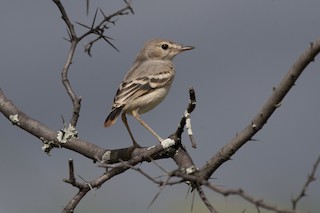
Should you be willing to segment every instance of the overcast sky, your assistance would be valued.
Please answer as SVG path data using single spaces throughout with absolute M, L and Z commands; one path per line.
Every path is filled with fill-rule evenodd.
M 198 145 L 198 149 L 192 149 L 186 136 L 183 141 L 198 167 L 203 166 L 206 161 L 248 124 L 272 92 L 272 87 L 276 86 L 296 59 L 308 46 L 310 42 L 320 37 L 320 0 L 270 0 L 266 1 L 232 0 L 137 1 L 133 0 L 134 15 L 122 16 L 107 32 L 120 52 L 116 51 L 104 42 L 99 42 L 93 47 L 91 59 L 83 51 L 83 47 L 89 39 L 84 40 L 79 47 L 70 70 L 69 79 L 77 94 L 83 97 L 78 130 L 81 138 L 106 148 L 121 148 L 129 146 L 131 142 L 123 124 L 119 122 L 107 129 L 103 128 L 103 122 L 111 107 L 114 94 L 121 80 L 134 61 L 136 55 L 145 41 L 154 38 L 165 38 L 187 45 L 196 46 L 194 50 L 183 53 L 175 58 L 176 76 L 168 98 L 155 109 L 141 117 L 160 135 L 164 138 L 173 132 L 188 102 L 188 87 L 194 86 L 197 97 L 197 106 L 192 116 L 193 131 Z M 306 70 L 263 129 L 254 138 L 259 141 L 248 143 L 232 157 L 232 161 L 227 162 L 216 171 L 213 182 L 223 186 L 235 188 L 241 187 L 250 194 L 273 204 L 289 208 L 291 197 L 298 194 L 320 152 L 319 132 L 320 114 L 320 64 L 317 58 Z M 62 37 L 67 37 L 66 28 L 54 3 L 48 0 L 19 1 L 15 0 L 2 0 L 0 10 L 1 42 L 1 58 L 0 86 L 8 97 L 26 114 L 57 130 L 63 128 L 61 115 L 69 121 L 72 111 L 72 105 L 61 83 L 60 72 L 65 61 L 69 45 Z M 49 157 L 41 149 L 41 141 L 21 130 L 0 115 L 0 213 L 37 212 L 59 213 L 77 190 L 61 181 L 68 176 L 67 162 L 70 157 L 74 159 L 76 174 L 89 181 L 101 174 L 103 170 L 84 157 L 67 150 L 54 149 Z M 133 171 L 128 171 L 107 182 L 102 188 L 87 195 L 76 209 L 78 213 L 93 212 L 97 213 L 108 212 L 118 213 L 127 212 L 190 212 L 192 196 L 186 197 L 188 187 L 184 184 L 165 188 L 155 203 L 147 210 L 148 205 L 159 189 L 147 179 Z M 98 6 L 107 14 L 123 7 L 122 1 L 90 1 L 90 15 L 86 16 L 84 1 L 62 1 L 72 20 L 90 25 L 95 10 Z M 206 190 L 211 203 L 222 212 L 257 212 L 254 207 L 240 199 L 226 198 Z M 305 211 L 319 212 L 320 178 L 308 188 L 308 197 L 302 200 L 299 206 Z M 157 140 L 130 116 L 129 122 L 137 141 L 144 146 L 151 146 Z M 144 163 L 140 167 L 155 177 L 164 174 L 155 165 Z M 161 160 L 160 164 L 169 171 L 177 167 L 171 160 Z M 205 207 L 197 196 L 194 212 L 204 212 Z M 81 33 L 84 29 L 76 24 L 77 33 Z

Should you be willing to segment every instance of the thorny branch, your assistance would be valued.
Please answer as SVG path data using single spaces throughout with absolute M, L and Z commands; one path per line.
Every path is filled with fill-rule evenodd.
M 107 181 L 117 175 L 122 173 L 140 163 L 146 161 L 150 161 L 154 159 L 170 157 L 174 159 L 180 169 L 188 173 L 191 173 L 195 171 L 195 166 L 189 154 L 185 150 L 182 146 L 181 141 L 181 135 L 185 124 L 182 122 L 179 123 L 184 125 L 183 126 L 179 125 L 178 129 L 182 129 L 178 132 L 181 132 L 178 136 L 176 133 L 177 131 L 167 139 L 173 141 L 172 145 L 168 147 L 162 143 L 151 147 L 145 148 L 141 147 L 133 147 L 131 151 L 129 152 L 130 156 L 126 162 L 118 158 L 119 165 L 115 167 L 111 167 L 111 169 L 104 174 L 98 178 L 90 182 L 86 183 L 81 183 L 76 181 L 72 177 L 75 175 L 72 175 L 73 171 L 69 171 L 70 176 L 69 180 L 64 181 L 76 187 L 80 190 L 76 195 L 66 206 L 63 211 L 65 213 L 73 211 L 77 205 L 87 192 L 89 192 L 91 188 L 98 188 Z M 111 154 L 118 151 L 111 152 L 108 150 L 99 160 L 103 167 L 105 163 L 111 163 L 110 162 Z M 195 107 L 195 103 L 191 100 L 195 100 L 194 90 L 191 88 L 189 91 L 190 96 L 190 100 L 189 104 L 187 108 L 190 108 L 190 102 L 194 106 L 190 112 L 191 113 Z M 135 168 L 135 170 L 139 172 L 145 176 L 149 179 L 151 177 L 139 169 Z M 73 168 L 69 161 L 69 170 L 72 170 Z M 106 164 L 105 167 L 110 168 L 109 164 Z M 180 120 L 185 120 L 184 115 Z M 167 182 L 161 185 L 165 186 Z M 112 164 L 116 162 L 112 160 Z M 156 183 L 158 181 L 153 181 Z
M 226 197 L 231 196 L 238 196 L 248 202 L 259 208 L 265 209 L 277 213 L 308 213 L 304 212 L 294 209 L 296 208 L 291 209 L 287 209 L 281 208 L 275 205 L 270 204 L 261 199 L 248 194 L 242 188 L 236 189 L 230 189 L 219 186 L 213 184 L 207 180 L 201 178 L 197 172 L 193 173 L 194 174 L 189 174 L 184 171 L 179 170 L 175 170 L 170 172 L 166 172 L 166 176 L 165 180 L 160 179 L 158 180 L 152 177 L 139 168 L 133 167 L 129 167 L 140 173 L 148 179 L 157 184 L 161 187 L 159 191 L 156 195 L 152 201 L 150 205 L 154 202 L 166 185 L 174 185 L 179 184 L 184 182 L 191 183 L 191 186 L 198 191 L 200 197 L 210 212 L 219 212 L 215 210 L 206 197 L 202 188 L 198 187 L 204 186 Z M 319 157 L 313 168 L 311 176 L 315 173 L 319 163 Z M 182 179 L 178 180 L 172 181 L 169 180 L 174 177 L 178 177 Z M 297 203 L 299 200 L 297 198 Z
M 178 170 L 174 170 L 176 171 L 171 172 L 171 176 L 180 177 L 184 180 L 182 181 L 188 181 L 193 182 L 206 187 L 216 192 L 217 193 L 225 196 L 236 195 L 247 201 L 252 204 L 259 208 L 261 208 L 272 211 L 278 213 L 307 213 L 302 211 L 279 208 L 275 205 L 270 204 L 266 202 L 262 199 L 257 198 L 248 194 L 242 189 L 227 189 L 220 186 L 215 185 L 204 179 L 200 177 L 198 173 L 191 174 L 187 174 Z
M 154 160 L 172 157 L 182 170 L 192 172 L 195 167 L 190 156 L 183 148 L 180 140 L 174 141 L 171 146 L 167 147 L 157 143 L 157 145 L 149 147 L 144 147 L 132 149 L 132 147 L 114 150 L 109 150 L 103 149 L 95 145 L 77 138 L 70 139 L 65 143 L 61 143 L 57 138 L 57 132 L 53 130 L 41 123 L 29 117 L 21 111 L 8 99 L 6 97 L 0 87 L 0 110 L 3 115 L 15 125 L 21 128 L 40 139 L 44 142 L 49 143 L 57 144 L 61 147 L 72 150 L 89 158 L 95 161 L 100 160 L 98 161 L 104 160 L 100 163 L 111 163 L 120 162 L 119 166 L 113 168 L 108 171 L 95 180 L 83 183 L 76 180 L 74 173 L 73 161 L 69 161 L 69 178 L 64 181 L 78 188 L 79 192 L 74 196 L 66 206 L 63 212 L 73 212 L 74 209 L 81 200 L 88 192 L 94 188 L 99 188 L 104 183 L 115 176 L 124 172 L 134 166 L 145 161 L 150 162 L 150 158 Z M 122 156 L 127 159 L 125 163 L 121 163 L 121 158 L 118 156 Z M 104 156 L 108 156 L 108 158 L 104 158 Z
M 118 16 L 126 15 L 130 14 L 128 13 L 134 14 L 133 8 L 131 6 L 131 1 L 127 1 L 125 0 L 126 6 L 110 15 L 106 16 L 102 10 L 100 8 L 99 10 L 103 16 L 104 18 L 94 27 L 95 22 L 97 13 L 98 10 L 96 10 L 95 16 L 93 21 L 91 27 L 89 27 L 83 24 L 76 22 L 80 25 L 90 30 L 88 30 L 88 31 L 79 37 L 80 40 L 86 37 L 91 34 L 96 34 L 98 37 L 92 41 L 87 44 L 85 48 L 85 52 L 87 52 L 91 57 L 91 48 L 94 42 L 99 41 L 97 40 L 103 39 L 116 50 L 119 51 L 110 41 L 111 38 L 105 35 L 104 36 L 105 30 L 109 29 L 108 23 L 115 25 L 116 21 L 112 19 Z
M 74 26 L 71 22 L 60 0 L 53 0 L 53 1 L 57 6 L 60 11 L 61 15 L 61 17 L 64 21 L 67 27 L 69 37 L 71 45 L 70 46 L 69 53 L 68 53 L 66 61 L 61 72 L 62 82 L 62 83 L 71 99 L 73 106 L 73 110 L 72 117 L 70 121 L 70 124 L 75 127 L 77 123 L 81 106 L 81 97 L 77 96 L 72 88 L 70 83 L 68 79 L 68 72 L 73 59 L 76 48 L 79 41 L 79 39 L 78 39 L 75 31 Z
M 229 160 L 231 156 L 235 153 L 245 144 L 252 139 L 252 138 L 266 123 L 275 110 L 281 105 L 281 102 L 293 86 L 301 74 L 310 63 L 313 62 L 315 57 L 319 54 L 320 50 L 320 37 L 317 40 L 311 43 L 309 47 L 305 50 L 295 62 L 280 82 L 278 86 L 274 88 L 272 94 L 266 102 L 262 107 L 260 111 L 256 114 L 250 123 L 227 144 L 210 159 L 201 169 L 201 176 L 205 179 L 210 178 L 213 173 L 224 163 Z
M 85 50 L 91 57 L 91 48 L 94 43 L 102 38 L 110 45 L 115 49 L 118 50 L 109 40 L 111 39 L 104 35 L 108 23 L 116 23 L 111 19 L 117 16 L 125 15 L 129 14 L 128 12 L 134 13 L 129 1 L 124 1 L 126 5 L 125 7 L 108 16 L 104 15 L 101 9 L 100 10 L 104 17 L 94 28 L 94 26 L 96 19 L 98 9 L 96 12 L 91 27 L 87 27 L 88 31 L 78 37 L 75 31 L 74 26 L 69 18 L 65 9 L 60 0 L 52 0 L 57 6 L 61 14 L 61 17 L 65 23 L 67 27 L 67 31 L 69 36 L 70 47 L 68 55 L 65 63 L 61 72 L 62 82 L 72 102 L 73 106 L 73 110 L 72 117 L 70 121 L 71 126 L 76 127 L 79 117 L 80 110 L 81 106 L 81 97 L 78 97 L 75 92 L 72 88 L 68 78 L 68 72 L 74 56 L 77 46 L 81 40 L 89 35 L 93 34 L 98 36 L 97 38 L 90 42 L 89 41 L 89 45 L 90 46 L 86 45 Z
M 217 212 L 208 200 L 201 186 L 202 185 L 196 184 L 196 188 L 200 197 L 201 198 L 203 202 L 211 213 L 217 213 Z
M 313 166 L 311 173 L 308 177 L 307 180 L 302 188 L 302 189 L 297 197 L 293 198 L 292 199 L 292 204 L 294 211 L 296 208 L 298 203 L 302 198 L 306 196 L 306 192 L 308 188 L 311 183 L 312 182 L 316 180 L 316 179 L 315 175 L 318 167 L 320 163 L 320 157 L 319 155 L 316 161 Z

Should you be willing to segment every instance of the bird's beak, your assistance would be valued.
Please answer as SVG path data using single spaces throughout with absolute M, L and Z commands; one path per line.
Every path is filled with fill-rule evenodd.
M 190 46 L 182 46 L 181 51 L 185 51 L 194 49 L 196 47 Z

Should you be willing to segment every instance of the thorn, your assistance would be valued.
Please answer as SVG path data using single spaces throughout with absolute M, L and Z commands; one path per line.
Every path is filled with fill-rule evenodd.
M 91 29 L 93 29 L 95 21 L 96 21 L 97 14 L 98 12 L 98 7 L 96 10 L 92 24 Z
M 100 12 L 101 12 L 105 19 L 108 17 L 104 14 L 104 13 L 102 9 L 100 7 L 98 8 Z
M 76 21 L 75 23 L 83 27 L 91 30 L 92 28 L 89 27 L 81 23 Z
M 117 47 L 113 45 L 108 39 L 103 36 L 102 38 L 111 46 L 116 50 L 119 52 L 120 52 L 118 48 L 115 48 Z
M 88 17 L 89 9 L 89 0 L 86 0 L 86 13 Z
M 275 107 L 277 108 L 281 106 L 281 102 L 280 102 L 276 104 Z
M 109 28 L 106 23 L 104 26 L 103 24 L 103 29 L 108 30 Z
M 91 53 L 91 49 L 92 43 L 91 42 L 87 44 L 86 44 L 84 48 L 84 51 L 91 57 L 92 57 Z
M 62 114 L 61 115 L 61 116 L 64 127 L 66 126 L 65 120 Z
M 314 42 L 310 42 L 310 48 L 313 48 L 314 44 Z
M 69 42 L 71 42 L 71 40 L 64 37 L 63 38 L 63 39 Z
M 68 28 L 66 28 L 69 38 L 70 42 L 72 38 L 72 37 L 71 33 Z
M 135 14 L 131 6 L 131 0 L 128 1 L 126 0 L 123 1 L 127 4 L 128 8 L 132 14 Z
M 118 18 L 112 21 L 110 21 L 112 20 L 108 21 L 114 25 L 116 24 L 116 22 L 120 19 Z

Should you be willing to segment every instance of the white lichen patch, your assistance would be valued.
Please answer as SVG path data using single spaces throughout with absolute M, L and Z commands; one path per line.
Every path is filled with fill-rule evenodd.
M 110 152 L 109 150 L 105 152 L 102 157 L 102 161 L 104 162 L 108 162 L 111 158 L 111 150 Z
M 197 168 L 195 166 L 191 166 L 185 169 L 186 174 L 192 174 L 197 171 Z
M 186 120 L 186 127 L 188 135 L 193 135 L 191 124 L 191 120 L 192 119 L 188 118 Z
M 151 146 L 146 149 L 149 150 L 150 150 L 156 147 L 155 145 L 153 146 Z
M 50 156 L 50 152 L 53 148 L 57 147 L 61 147 L 60 145 L 53 141 L 47 140 L 42 137 L 40 139 L 43 143 L 43 147 L 42 145 L 41 149 Z
M 193 135 L 191 124 L 190 112 L 189 114 L 187 110 L 184 112 L 184 116 L 186 119 L 186 127 L 188 135 Z
M 20 125 L 19 120 L 18 114 L 13 114 L 15 115 L 10 115 L 9 118 L 12 123 L 18 125 Z
M 175 145 L 175 141 L 169 138 L 166 139 L 162 141 L 161 140 L 161 144 L 164 150 L 165 149 L 166 149 L 174 145 Z
M 185 110 L 184 115 L 185 118 L 190 118 L 190 112 L 189 114 L 187 110 Z
M 64 127 L 64 129 L 59 131 L 58 132 L 57 137 L 58 141 L 62 143 L 66 143 L 69 139 L 73 138 L 77 138 L 78 132 L 75 127 L 70 124 L 69 124 L 68 128 Z

